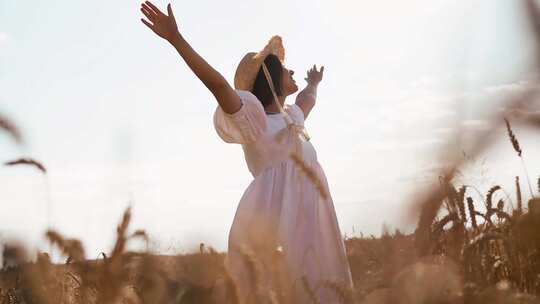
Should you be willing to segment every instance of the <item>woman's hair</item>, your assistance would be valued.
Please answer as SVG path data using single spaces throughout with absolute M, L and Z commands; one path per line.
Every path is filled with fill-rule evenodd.
M 269 105 L 273 102 L 273 96 L 263 71 L 262 65 L 261 65 L 253 85 L 253 89 L 251 91 L 262 103 L 263 107 L 267 107 Z M 277 56 L 272 54 L 268 54 L 264 61 L 272 80 L 275 90 L 277 96 L 282 96 L 282 86 L 283 68 L 281 62 Z

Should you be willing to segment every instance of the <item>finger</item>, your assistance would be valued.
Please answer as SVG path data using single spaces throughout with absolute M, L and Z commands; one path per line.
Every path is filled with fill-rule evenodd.
M 142 5 L 141 3 L 141 9 L 144 9 L 146 12 L 152 16 L 151 20 L 154 19 L 156 19 L 158 16 L 149 6 L 143 3 Z
M 174 16 L 170 2 L 167 6 L 168 15 L 169 17 L 173 17 L 174 19 Z
M 148 11 L 152 14 L 157 16 L 157 14 L 149 5 L 145 3 L 141 3 L 141 7 Z
M 315 64 L 314 63 L 313 70 L 316 71 L 317 71 L 317 68 Z
M 320 71 L 321 75 L 321 77 L 324 71 L 324 66 L 322 66 Z
M 153 31 L 154 31 L 152 24 L 148 22 L 142 18 L 140 20 L 148 27 Z
M 153 11 L 157 14 L 161 14 L 164 15 L 158 8 L 149 1 L 145 1 L 146 4 L 151 7 Z
M 141 12 L 151 21 L 155 20 L 155 15 L 154 15 L 147 10 L 143 8 L 141 8 Z

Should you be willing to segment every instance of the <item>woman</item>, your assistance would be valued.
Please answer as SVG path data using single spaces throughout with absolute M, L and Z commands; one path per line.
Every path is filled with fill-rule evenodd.
M 193 72 L 213 94 L 218 103 L 214 116 L 214 125 L 218 134 L 225 142 L 241 144 L 248 167 L 254 178 L 241 199 L 230 232 L 226 265 L 236 285 L 240 303 L 255 303 L 261 292 L 275 290 L 290 303 L 311 303 L 310 296 L 314 296 L 322 303 L 338 303 L 338 297 L 335 291 L 328 287 L 330 282 L 352 287 L 352 281 L 344 247 L 325 175 L 317 160 L 316 153 L 302 125 L 315 104 L 317 87 L 322 78 L 324 67 L 319 70 L 314 66 L 307 74 L 307 87 L 299 93 L 294 104 L 285 104 L 285 98 L 299 90 L 292 76 L 294 72 L 283 67 L 284 51 L 280 37 L 274 36 L 260 53 L 248 53 L 241 61 L 236 71 L 233 89 L 224 78 L 194 51 L 178 30 L 170 3 L 165 14 L 147 0 L 141 7 L 141 12 L 150 20 L 140 20 L 158 35 L 172 44 Z

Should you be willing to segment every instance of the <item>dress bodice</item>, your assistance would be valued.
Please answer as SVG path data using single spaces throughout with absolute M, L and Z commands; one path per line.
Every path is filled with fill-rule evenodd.
M 266 114 L 262 105 L 255 95 L 248 91 L 236 90 L 242 101 L 242 107 L 236 113 L 230 114 L 226 113 L 218 106 L 214 115 L 214 125 L 219 135 L 225 142 L 241 144 L 243 149 L 247 166 L 254 177 L 258 176 L 262 171 L 284 161 L 291 161 L 289 155 L 293 150 L 301 154 L 305 162 L 309 163 L 317 161 L 316 151 L 311 143 L 302 139 L 294 132 L 286 132 L 287 124 L 281 114 Z M 284 110 L 288 113 L 295 125 L 304 126 L 304 114 L 296 104 L 284 105 Z M 300 141 L 300 150 L 296 150 L 297 141 Z

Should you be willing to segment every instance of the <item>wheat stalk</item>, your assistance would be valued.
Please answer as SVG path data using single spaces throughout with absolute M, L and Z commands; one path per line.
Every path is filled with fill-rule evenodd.
M 476 211 L 475 211 L 473 199 L 471 197 L 467 197 L 467 204 L 469 212 L 469 216 L 471 220 L 472 227 L 475 229 L 478 228 L 476 220 Z
M 453 221 L 459 220 L 457 213 L 451 213 L 447 215 L 440 220 L 433 224 L 433 233 L 436 235 L 440 234 L 443 230 L 444 232 L 444 226 L 450 222 Z
M 111 254 L 111 259 L 113 260 L 119 257 L 124 251 L 125 246 L 127 239 L 126 234 L 129 224 L 131 220 L 131 208 L 129 207 L 125 210 L 121 223 L 118 225 L 117 230 L 117 240 L 116 240 L 114 248 Z
M 501 189 L 501 186 L 497 185 L 492 187 L 491 187 L 488 192 L 486 198 L 486 204 L 487 210 L 489 210 L 493 208 L 492 203 L 493 196 L 496 191 Z
M 533 193 L 533 192 L 529 176 L 524 160 L 519 142 L 517 138 L 512 130 L 510 123 L 508 119 L 504 118 L 504 120 L 506 124 L 507 132 L 511 143 L 514 149 L 517 153 L 521 160 L 522 166 L 524 170 L 527 180 L 531 196 L 533 198 L 535 197 Z
M 146 251 L 149 251 L 149 247 L 150 239 L 148 235 L 145 230 L 140 229 L 138 230 L 137 230 L 129 236 L 129 239 L 139 238 L 145 241 L 145 247 Z
M 6 117 L 0 115 L 0 129 L 6 130 L 5 131 L 9 134 L 10 134 L 17 144 L 22 144 L 23 142 L 22 136 L 21 133 L 16 125 Z
M 251 284 L 254 300 L 258 302 L 262 300 L 264 288 L 262 282 L 262 265 L 260 265 L 260 262 L 253 251 L 246 246 L 241 246 L 240 251 L 241 255 L 243 256 L 248 273 Z
M 47 170 L 44 165 L 37 161 L 31 158 L 20 158 L 18 159 L 6 162 L 5 163 L 6 166 L 25 165 L 30 165 L 35 167 L 43 173 L 46 174 Z
M 504 118 L 509 138 L 514 149 L 517 153 L 520 158 L 522 155 L 522 150 L 516 137 L 512 130 L 511 126 L 509 122 L 510 121 L 505 118 Z
M 294 162 L 301 172 L 303 172 L 312 183 L 315 187 L 321 196 L 324 200 L 328 199 L 329 195 L 323 183 L 319 178 L 315 170 L 305 162 L 302 159 L 297 153 L 291 152 L 290 157 Z
M 467 221 L 466 213 L 465 208 L 465 202 L 464 204 L 465 198 L 466 186 L 462 186 L 459 190 L 458 193 L 456 200 L 457 198 L 457 203 L 461 219 L 464 225 Z
M 519 180 L 519 176 L 516 176 L 515 178 L 516 190 L 517 208 L 517 210 L 518 214 L 522 214 L 523 212 L 522 198 L 520 184 Z
M 85 261 L 85 252 L 83 248 L 82 244 L 79 240 L 75 239 L 68 239 L 64 238 L 61 234 L 53 230 L 49 230 L 46 232 L 46 236 L 53 245 L 57 245 L 64 255 L 70 259 L 68 261 L 74 260 L 75 261 Z

